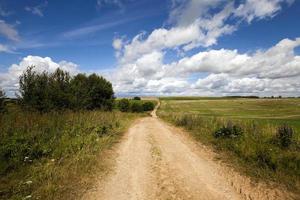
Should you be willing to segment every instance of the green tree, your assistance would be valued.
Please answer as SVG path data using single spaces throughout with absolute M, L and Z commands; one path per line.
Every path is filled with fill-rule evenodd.
M 21 101 L 26 107 L 35 109 L 39 111 L 48 111 L 52 109 L 96 109 L 98 108 L 108 110 L 112 110 L 114 98 L 114 92 L 111 83 L 102 77 L 95 74 L 93 74 L 87 77 L 85 74 L 79 74 L 75 77 L 71 77 L 68 72 L 58 69 L 53 73 L 38 73 L 34 71 L 34 66 L 27 68 L 20 78 L 20 94 Z
M 5 97 L 5 93 L 0 87 L 0 112 L 6 111 L 5 110 L 5 101 L 6 95 Z
M 127 99 L 124 98 L 120 100 L 118 104 L 118 106 L 120 110 L 120 111 L 124 112 L 128 112 L 130 109 L 130 101 Z
M 109 82 L 104 78 L 95 74 L 91 74 L 88 78 L 88 85 L 87 83 L 88 89 L 88 97 L 89 95 L 88 102 L 88 106 L 86 106 L 90 109 L 100 108 L 106 110 L 112 110 L 113 107 L 114 95 L 112 84 Z
M 88 82 L 88 79 L 86 75 L 84 74 L 77 74 L 71 81 L 70 83 L 71 87 L 71 104 L 73 108 L 78 109 L 86 109 L 89 101 L 89 90 L 87 86 Z
M 19 82 L 20 86 L 20 94 L 22 104 L 26 106 L 28 108 L 32 108 L 41 111 L 48 111 L 52 106 L 50 101 L 49 100 L 49 90 L 48 86 L 49 82 L 48 74 L 46 73 L 38 74 L 33 70 L 35 66 L 32 66 L 27 68 L 20 78 Z
M 50 100 L 54 107 L 54 108 L 61 109 L 70 108 L 71 106 L 71 91 L 70 82 L 71 78 L 68 72 L 66 72 L 58 68 L 55 72 L 49 75 L 49 84 L 50 96 Z

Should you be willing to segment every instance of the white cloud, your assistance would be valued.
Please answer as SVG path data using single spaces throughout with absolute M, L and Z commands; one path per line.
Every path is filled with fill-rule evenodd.
M 0 54 L 1 52 L 10 53 L 14 53 L 14 52 L 10 47 L 6 45 L 0 44 Z
M 239 5 L 235 12 L 236 16 L 244 18 L 249 24 L 253 19 L 257 18 L 260 19 L 268 17 L 274 17 L 278 11 L 280 11 L 282 7 L 280 3 L 285 3 L 290 4 L 294 2 L 287 0 L 248 0 L 243 4 Z
M 3 20 L 0 19 L 0 34 L 13 41 L 19 41 L 20 39 L 18 32 L 12 25 L 8 24 Z
M 36 16 L 43 17 L 44 15 L 43 10 L 47 7 L 48 3 L 46 0 L 45 2 L 39 5 L 35 6 L 27 6 L 26 5 L 25 10 L 32 13 L 34 15 L 38 15 Z
M 71 74 L 74 74 L 79 73 L 78 65 L 74 64 L 75 63 L 65 61 L 61 61 L 57 63 L 53 61 L 50 57 L 44 57 L 34 56 L 28 55 L 30 56 L 25 57 L 21 60 L 19 64 L 14 64 L 9 67 L 7 72 L 3 73 L 0 73 L 0 87 L 7 91 L 8 95 L 9 95 L 13 96 L 15 91 L 17 91 L 19 86 L 18 83 L 19 78 L 24 71 L 25 71 L 28 66 L 35 66 L 34 70 L 38 72 L 42 72 L 44 71 L 49 72 L 53 72 L 58 68 L 60 68 L 67 71 Z
M 120 38 L 116 38 L 113 40 L 113 44 L 112 44 L 114 48 L 114 49 L 118 51 L 122 49 L 123 43 L 122 39 Z
M 101 8 L 107 6 L 114 6 L 120 8 L 121 10 L 125 9 L 125 3 L 131 2 L 136 0 L 97 0 L 96 3 L 97 4 L 97 8 Z
M 129 91 L 152 93 L 156 93 L 170 92 L 172 87 L 174 93 L 186 93 L 193 92 L 193 94 L 200 93 L 208 91 L 215 94 L 240 93 L 253 93 L 258 94 L 285 93 L 290 95 L 299 94 L 300 90 L 298 87 L 300 83 L 300 56 L 296 55 L 294 51 L 300 44 L 300 37 L 294 40 L 288 39 L 284 39 L 272 47 L 266 50 L 259 50 L 252 54 L 241 54 L 236 50 L 223 49 L 203 51 L 196 54 L 190 57 L 185 57 L 176 62 L 168 64 L 164 64 L 164 53 L 161 51 L 154 51 L 151 53 L 143 55 L 133 63 L 124 64 L 116 71 L 113 82 L 119 92 L 124 90 Z M 188 81 L 190 76 L 198 73 L 208 73 L 208 76 L 193 83 Z
M 119 53 L 123 57 L 119 60 L 123 63 L 133 62 L 144 54 L 148 54 L 154 51 L 158 51 L 172 49 L 179 49 L 179 51 L 187 51 L 201 46 L 204 47 L 208 47 L 217 44 L 219 38 L 227 34 L 230 34 L 236 30 L 241 22 L 241 21 L 245 20 L 250 23 L 254 19 L 261 19 L 275 16 L 286 1 L 292 3 L 288 0 L 246 0 L 245 3 L 235 6 L 234 1 L 214 0 L 206 0 L 202 1 L 194 0 L 187 0 L 181 1 L 177 0 L 173 0 L 174 5 L 168 20 L 176 25 L 170 28 L 159 28 L 154 30 L 148 35 L 143 32 L 137 35 L 130 41 L 123 43 L 123 51 Z

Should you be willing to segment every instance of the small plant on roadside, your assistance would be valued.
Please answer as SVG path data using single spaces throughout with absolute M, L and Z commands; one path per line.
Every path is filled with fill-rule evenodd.
M 228 123 L 216 131 L 214 133 L 214 137 L 217 138 L 235 138 L 239 137 L 243 135 L 243 131 L 241 127 L 237 125 L 232 124 L 232 123 L 230 120 Z
M 266 168 L 266 167 L 275 171 L 277 167 L 276 162 L 274 162 L 274 160 L 270 151 L 270 149 L 267 149 L 262 147 L 258 149 L 257 149 L 255 153 L 255 159 L 260 167 Z
M 278 141 L 279 145 L 283 148 L 287 148 L 292 144 L 293 140 L 294 131 L 291 127 L 286 124 L 283 125 L 277 128 L 277 132 L 275 136 L 277 141 Z

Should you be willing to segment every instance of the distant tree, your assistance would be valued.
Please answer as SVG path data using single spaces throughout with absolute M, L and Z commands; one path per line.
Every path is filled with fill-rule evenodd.
M 5 97 L 5 93 L 0 87 L 0 113 L 4 111 L 5 111 L 5 101 L 6 95 Z
M 120 110 L 120 111 L 124 112 L 128 112 L 130 109 L 130 101 L 127 99 L 124 98 L 120 100 L 118 104 L 118 106 Z
M 144 111 L 142 103 L 138 102 L 133 102 L 131 105 L 131 110 L 132 112 L 136 112 L 139 113 Z
M 142 98 L 137 96 L 132 99 L 134 100 L 142 100 L 140 99 Z
M 281 99 L 283 97 L 281 95 L 277 97 Z
M 148 101 L 144 103 L 143 104 L 143 110 L 145 111 L 149 111 L 153 110 L 155 106 L 153 102 L 149 101 Z

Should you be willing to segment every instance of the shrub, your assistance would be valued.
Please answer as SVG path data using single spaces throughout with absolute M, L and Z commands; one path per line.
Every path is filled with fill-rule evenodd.
M 5 101 L 4 103 L 5 99 L 5 95 L 4 90 L 3 92 L 0 88 L 0 113 L 4 111 L 5 109 Z
M 143 110 L 146 111 L 152 111 L 153 110 L 155 106 L 153 102 L 149 101 L 144 103 L 143 104 Z
M 137 96 L 132 99 L 134 100 L 142 100 L 140 99 L 142 98 Z
M 138 113 L 143 112 L 143 107 L 142 103 L 138 102 L 133 102 L 131 106 L 131 111 L 133 112 L 137 112 Z
M 280 146 L 284 148 L 287 148 L 292 144 L 294 131 L 293 130 L 293 129 L 286 124 L 283 125 L 277 128 L 276 138 Z
M 266 167 L 273 170 L 274 171 L 276 170 L 277 166 L 276 162 L 275 162 L 269 149 L 260 147 L 262 148 L 257 149 L 255 153 L 255 159 L 260 167 L 266 168 L 264 167 Z
M 219 137 L 226 138 L 235 138 L 243 135 L 243 132 L 240 126 L 236 125 L 233 125 L 231 121 L 229 121 L 226 125 L 226 126 L 221 127 L 221 128 L 214 132 L 214 137 L 217 138 L 221 138 Z
M 128 112 L 130 109 L 130 103 L 128 99 L 123 98 L 123 99 L 120 100 L 118 104 L 118 106 L 120 110 L 120 111 L 124 112 Z

